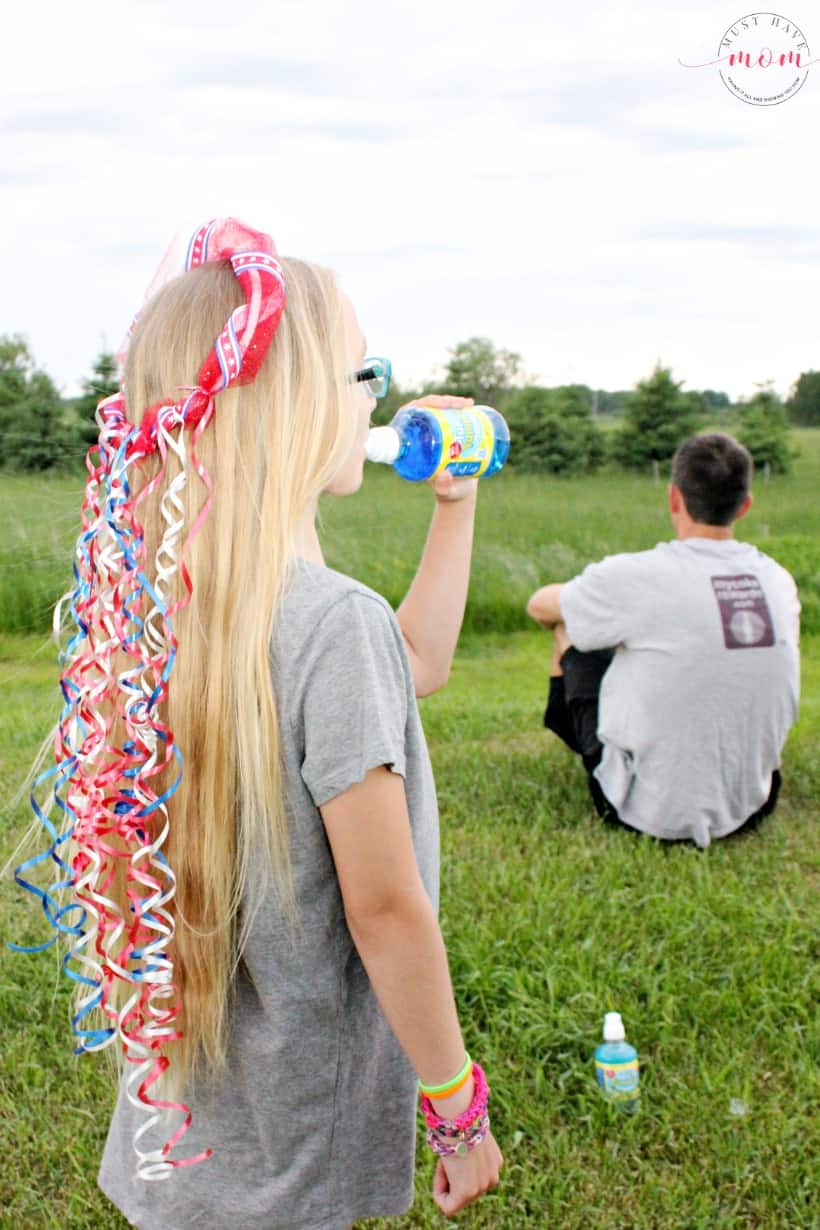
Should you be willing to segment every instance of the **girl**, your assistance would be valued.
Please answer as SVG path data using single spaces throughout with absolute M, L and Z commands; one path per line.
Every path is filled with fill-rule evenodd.
M 55 795 L 68 823 L 48 852 L 68 873 L 75 914 L 42 904 L 73 945 L 69 971 L 80 986 L 75 1028 L 82 1050 L 118 1042 L 124 1069 L 99 1176 L 102 1191 L 141 1229 L 344 1230 L 359 1218 L 401 1214 L 412 1202 L 417 1083 L 437 1164 L 433 1198 L 449 1216 L 498 1183 L 501 1155 L 489 1129 L 485 1075 L 465 1054 L 437 917 L 438 823 L 433 777 L 415 700 L 446 681 L 466 598 L 477 484 L 439 476 L 432 525 L 418 574 L 397 614 L 374 591 L 325 567 L 314 522 L 319 494 L 351 495 L 361 485 L 368 417 L 389 379 L 389 364 L 367 360 L 356 312 L 325 269 L 277 258 L 271 239 L 229 218 L 200 228 L 189 245 L 184 272 L 150 297 L 129 341 L 123 396 L 101 404 L 100 462 L 91 469 L 72 605 L 79 629 L 66 654 Z M 70 829 L 71 856 L 60 854 Z

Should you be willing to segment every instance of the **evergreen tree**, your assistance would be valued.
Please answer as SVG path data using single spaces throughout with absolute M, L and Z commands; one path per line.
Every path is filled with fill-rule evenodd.
M 703 403 L 701 395 L 681 392 L 682 382 L 673 382 L 670 370 L 657 364 L 650 378 L 638 384 L 626 405 L 623 424 L 614 439 L 614 456 L 625 466 L 638 469 L 647 469 L 652 465 L 668 464 L 680 443 L 697 429 L 699 416 Z
M 761 469 L 768 465 L 772 473 L 788 473 L 791 467 L 792 453 L 789 442 L 788 426 L 783 404 L 771 388 L 766 386 L 760 389 L 748 403 L 741 403 L 738 408 L 738 420 L 737 437 L 751 454 L 756 469 Z
M 585 386 L 573 385 L 550 389 L 530 385 L 512 396 L 504 411 L 510 429 L 511 443 L 509 465 L 520 470 L 570 475 L 591 472 L 601 464 L 605 456 L 604 436 L 591 417 L 589 391 Z
M 62 421 L 62 407 L 58 391 L 50 377 L 36 366 L 25 339 L 19 335 L 0 335 L 0 467 L 10 470 L 33 471 L 49 469 L 66 464 L 67 433 Z
M 810 371 L 801 373 L 786 404 L 789 417 L 792 423 L 804 426 L 820 426 L 820 371 Z
M 112 353 L 101 351 L 96 360 L 90 377 L 83 382 L 83 395 L 74 402 L 74 412 L 77 420 L 79 441 L 85 449 L 98 442 L 99 427 L 96 421 L 96 410 L 98 402 L 118 391 L 117 366 L 115 357 Z

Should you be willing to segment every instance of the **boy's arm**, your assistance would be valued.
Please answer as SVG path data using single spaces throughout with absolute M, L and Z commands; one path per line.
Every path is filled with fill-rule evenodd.
M 560 598 L 563 587 L 562 583 L 553 583 L 542 587 L 533 593 L 527 604 L 527 614 L 534 620 L 544 626 L 550 628 L 563 621 L 563 617 L 560 605 Z
M 609 648 L 626 643 L 640 615 L 640 599 L 645 583 L 646 569 L 638 563 L 641 555 L 619 554 L 587 565 L 582 572 L 565 583 L 547 585 L 533 594 L 526 608 L 530 616 L 545 627 L 553 627 L 560 622 L 564 624 L 571 643 L 581 651 Z

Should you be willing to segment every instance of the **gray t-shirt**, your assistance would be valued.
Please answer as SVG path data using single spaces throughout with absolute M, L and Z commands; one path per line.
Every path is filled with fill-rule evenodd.
M 702 847 L 736 829 L 765 803 L 786 735 L 796 716 L 799 686 L 798 627 L 800 606 L 791 574 L 752 545 L 732 540 L 690 539 L 661 543 L 650 551 L 612 556 L 589 566 L 561 589 L 561 608 L 570 640 L 580 651 L 618 647 L 600 691 L 598 735 L 604 750 L 596 774 L 604 793 L 627 824 L 661 838 L 691 838 Z
M 402 1214 L 412 1203 L 417 1094 L 415 1075 L 381 1012 L 345 922 L 342 898 L 319 808 L 382 764 L 404 777 L 414 847 L 423 883 L 436 909 L 438 898 L 438 816 L 434 783 L 404 641 L 394 613 L 380 595 L 334 571 L 299 560 L 282 606 L 272 649 L 273 682 L 279 712 L 294 887 L 300 917 L 294 930 L 272 884 L 255 920 L 237 982 L 226 1074 L 212 1087 L 195 1089 L 187 1099 L 194 1121 L 174 1154 L 186 1158 L 211 1145 L 215 1156 L 157 1183 L 134 1178 L 133 1132 L 142 1121 L 120 1091 L 98 1179 L 105 1194 L 142 1230 L 346 1230 L 357 1218 Z

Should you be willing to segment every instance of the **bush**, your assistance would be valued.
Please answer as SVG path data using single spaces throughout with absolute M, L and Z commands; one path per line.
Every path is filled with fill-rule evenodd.
M 604 436 L 592 418 L 587 394 L 578 386 L 566 386 L 551 390 L 530 385 L 511 398 L 504 411 L 511 433 L 510 465 L 522 471 L 574 475 L 592 472 L 603 463 L 606 453 Z

